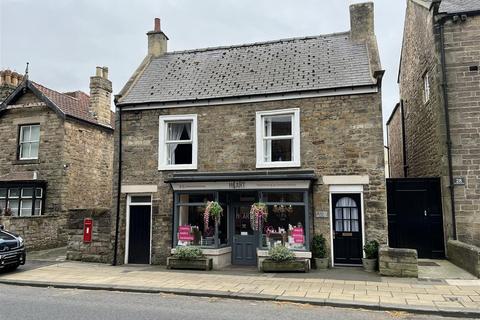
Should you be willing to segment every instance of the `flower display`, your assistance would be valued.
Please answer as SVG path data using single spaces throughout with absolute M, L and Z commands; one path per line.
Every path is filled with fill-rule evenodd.
M 215 201 L 208 201 L 205 210 L 203 214 L 205 230 L 208 230 L 210 215 L 215 221 L 215 223 L 219 223 L 223 212 L 223 209 L 219 203 Z
M 251 226 L 253 230 L 258 231 L 262 223 L 266 221 L 267 219 L 268 213 L 266 204 L 262 203 L 258 202 L 260 203 L 255 203 L 251 206 L 250 213 L 250 220 Z

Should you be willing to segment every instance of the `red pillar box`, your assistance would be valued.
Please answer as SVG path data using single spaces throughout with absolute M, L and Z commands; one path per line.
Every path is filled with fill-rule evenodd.
M 89 243 L 92 241 L 93 221 L 91 218 L 85 218 L 84 221 L 83 238 L 83 242 L 85 243 Z

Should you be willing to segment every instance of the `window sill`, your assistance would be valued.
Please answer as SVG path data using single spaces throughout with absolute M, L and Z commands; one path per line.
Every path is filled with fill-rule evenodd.
M 197 166 L 195 165 L 178 165 L 176 166 L 159 166 L 158 169 L 160 171 L 171 171 L 188 170 L 197 170 Z
M 26 159 L 24 160 L 15 160 L 11 163 L 14 165 L 21 165 L 36 164 L 40 164 L 40 163 L 39 159 Z
M 257 169 L 264 168 L 278 168 L 297 167 L 301 167 L 301 164 L 298 162 L 272 162 L 268 163 L 257 163 L 256 166 Z

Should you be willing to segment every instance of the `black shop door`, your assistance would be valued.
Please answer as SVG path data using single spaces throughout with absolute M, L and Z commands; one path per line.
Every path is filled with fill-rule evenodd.
M 151 206 L 147 205 L 130 205 L 129 231 L 128 254 L 128 263 L 135 264 L 150 264 L 150 238 Z
M 362 229 L 361 212 L 362 208 L 361 203 L 361 198 L 360 194 L 332 194 L 332 203 L 333 231 L 334 237 L 333 241 L 334 257 L 334 263 L 340 265 L 357 265 L 362 263 Z
M 440 179 L 436 178 L 396 178 L 394 179 L 387 179 L 387 203 L 389 238 L 389 246 L 396 248 L 405 248 L 416 249 L 419 258 L 445 258 L 444 245 Z

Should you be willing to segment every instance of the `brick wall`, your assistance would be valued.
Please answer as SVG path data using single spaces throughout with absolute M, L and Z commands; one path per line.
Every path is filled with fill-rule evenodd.
M 388 148 L 388 154 L 389 168 L 390 178 L 400 178 L 404 177 L 404 163 L 403 146 L 402 117 L 400 104 L 396 106 L 387 124 Z
M 453 177 L 464 177 L 466 181 L 465 186 L 455 186 L 455 205 L 458 240 L 480 247 L 480 184 L 479 180 L 480 174 L 480 74 L 478 70 L 470 71 L 470 67 L 480 67 L 479 53 L 480 49 L 480 16 L 470 17 L 464 22 L 455 23 L 448 21 L 445 25 L 445 37 L 446 67 L 448 86 L 448 99 L 452 146 Z
M 110 207 L 112 202 L 113 147 L 113 131 L 105 129 L 100 129 L 94 125 L 83 124 L 73 121 L 65 122 L 64 162 L 69 166 L 66 170 L 67 182 L 65 187 L 66 193 L 66 206 L 68 209 L 89 207 Z
M 158 192 L 153 195 L 153 263 L 164 264 L 171 247 L 172 206 L 173 202 L 171 188 L 163 182 L 171 172 L 158 171 L 158 142 L 159 116 L 169 114 L 198 114 L 198 172 L 255 170 L 256 161 L 255 148 L 255 111 L 300 107 L 301 121 L 301 168 L 314 169 L 317 176 L 330 175 L 369 175 L 371 184 L 364 186 L 364 195 L 366 234 L 367 240 L 376 239 L 384 243 L 387 239 L 385 201 L 384 158 L 380 94 L 362 95 L 254 103 L 248 104 L 126 112 L 122 114 L 123 146 L 123 184 L 158 184 Z M 316 211 L 329 211 L 329 189 L 327 185 L 317 184 L 313 186 L 313 203 Z M 125 237 L 125 195 L 122 194 L 119 249 L 119 261 L 123 260 Z M 314 218 L 315 231 L 322 233 L 330 240 L 329 218 Z
M 12 217 L 0 216 L 0 224 L 3 224 L 6 230 L 16 233 L 22 236 L 25 241 L 26 250 L 38 250 L 57 247 L 66 245 L 66 234 L 65 230 L 66 222 L 66 216 L 63 214 L 47 214 L 49 215 L 26 217 Z

